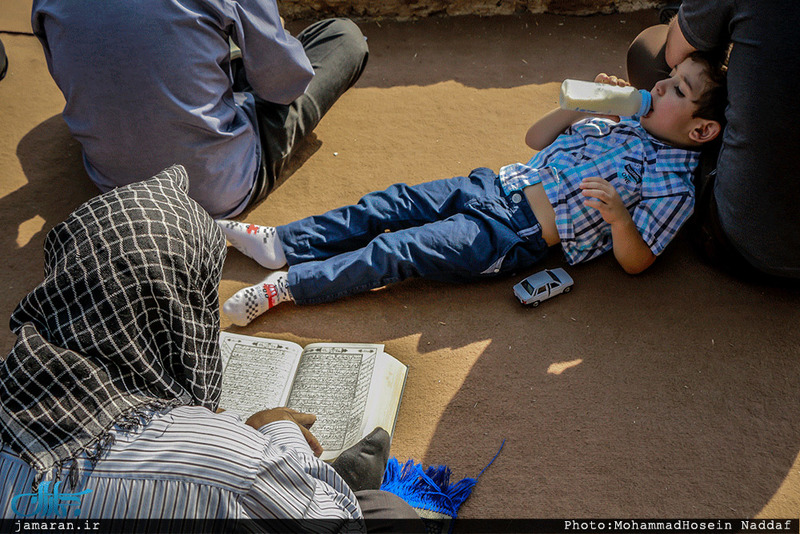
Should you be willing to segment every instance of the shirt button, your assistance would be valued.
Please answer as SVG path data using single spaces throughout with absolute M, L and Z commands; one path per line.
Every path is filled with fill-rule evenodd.
M 522 197 L 519 193 L 515 192 L 511 197 L 512 202 L 516 204 L 520 203 L 521 199 L 522 201 Z

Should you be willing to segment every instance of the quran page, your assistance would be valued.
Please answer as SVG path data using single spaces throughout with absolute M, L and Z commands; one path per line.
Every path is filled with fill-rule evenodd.
M 220 343 L 223 368 L 221 408 L 237 412 L 244 419 L 261 410 L 284 406 L 315 415 L 317 420 L 310 430 L 324 448 L 322 460 L 331 460 L 379 426 L 393 433 L 408 370 L 407 366 L 383 351 L 383 345 L 377 344 L 318 343 L 308 345 L 304 351 L 299 344 L 286 341 L 221 332 Z
M 383 352 L 383 345 L 363 344 L 340 344 L 318 343 L 307 346 L 300 360 L 293 386 L 286 406 L 318 416 L 311 430 L 325 450 L 321 459 L 333 459 L 343 450 L 353 445 L 377 426 L 381 426 L 392 434 L 408 367 Z
M 285 406 L 302 348 L 297 343 L 221 332 L 220 337 L 221 354 L 223 363 L 223 375 L 220 408 L 237 412 L 245 420 L 254 413 L 264 409 Z

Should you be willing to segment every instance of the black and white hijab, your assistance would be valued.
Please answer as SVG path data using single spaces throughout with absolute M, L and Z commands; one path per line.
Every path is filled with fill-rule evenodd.
M 23 299 L 10 318 L 11 329 L 19 336 L 16 344 L 0 366 L 0 441 L 38 471 L 37 482 L 49 471 L 84 452 L 95 462 L 110 444 L 109 429 L 116 423 L 129 430 L 147 422 L 154 411 L 182 405 L 201 405 L 216 410 L 220 393 L 218 286 L 225 254 L 225 239 L 213 221 L 187 194 L 188 180 L 183 167 L 173 166 L 147 181 L 120 187 L 86 202 L 48 233 L 44 247 L 45 280 Z

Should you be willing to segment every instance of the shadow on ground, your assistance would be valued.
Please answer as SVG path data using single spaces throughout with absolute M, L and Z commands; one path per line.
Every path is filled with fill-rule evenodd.
M 477 475 L 506 439 L 502 453 L 482 478 L 460 513 L 465 518 L 577 517 L 753 517 L 766 505 L 786 478 L 800 448 L 800 374 L 798 317 L 799 291 L 745 284 L 702 265 L 682 239 L 648 275 L 627 277 L 609 257 L 570 270 L 577 283 L 574 291 L 533 309 L 521 307 L 511 295 L 510 285 L 529 272 L 482 284 L 452 285 L 413 280 L 384 290 L 321 306 L 276 308 L 258 326 L 301 338 L 318 336 L 320 324 L 344 334 L 337 337 L 387 343 L 388 353 L 407 354 L 393 340 L 416 339 L 417 355 L 405 359 L 416 391 L 407 392 L 392 451 L 401 456 L 426 415 L 425 393 L 419 389 L 453 387 L 456 391 L 438 421 L 426 453 L 416 461 L 451 466 L 454 478 Z M 463 381 L 447 369 L 459 367 L 473 345 L 482 347 Z M 553 257 L 544 266 L 561 265 Z
M 469 16 L 445 18 L 434 17 L 412 22 L 364 21 L 359 25 L 367 37 L 370 48 L 370 63 L 359 82 L 358 87 L 395 87 L 405 85 L 429 85 L 451 80 L 476 89 L 517 87 L 524 85 L 560 82 L 566 78 L 593 79 L 599 68 L 624 76 L 624 60 L 628 45 L 641 29 L 658 22 L 657 12 L 649 10 L 631 13 L 586 17 L 523 14 L 510 16 L 486 17 Z M 562 51 L 576 46 L 576 41 L 590 53 L 577 56 L 575 61 L 564 62 Z M 297 22 L 296 26 L 302 29 L 303 23 Z M 614 33 L 607 32 L 610 25 Z
M 576 279 L 575 292 L 532 311 L 520 310 L 511 321 L 494 329 L 491 341 L 444 412 L 425 458 L 429 462 L 457 463 L 460 473 L 477 474 L 490 458 L 502 439 L 507 439 L 505 450 L 484 476 L 461 514 L 465 517 L 537 517 L 754 517 L 764 508 L 787 477 L 800 449 L 800 415 L 797 392 L 800 388 L 800 333 L 796 327 L 800 302 L 799 291 L 742 284 L 698 263 L 691 252 L 679 248 L 651 273 L 635 279 L 620 273 L 613 260 L 570 270 Z M 459 449 L 459 443 L 470 443 L 470 455 Z
M 39 124 L 23 136 L 15 150 L 28 183 L 0 198 L 0 223 L 4 229 L 0 234 L 0 249 L 6 253 L 4 272 L 0 277 L 0 281 L 14 297 L 6 300 L 12 307 L 2 314 L 7 318 L 13 310 L 13 306 L 42 280 L 43 274 L 43 244 L 46 233 L 56 224 L 62 221 L 80 204 L 98 193 L 97 189 L 89 180 L 84 170 L 79 144 L 72 139 L 60 113 Z M 0 330 L 0 346 L 11 348 L 15 338 L 7 328 Z
M 477 475 L 506 439 L 504 450 L 480 480 L 460 516 L 470 518 L 553 517 L 749 517 L 760 513 L 791 474 L 800 448 L 800 328 L 799 291 L 743 284 L 701 264 L 682 235 L 647 274 L 627 277 L 609 256 L 569 270 L 576 282 L 575 290 L 535 309 L 522 308 L 511 295 L 511 285 L 530 271 L 480 284 L 450 285 L 417 280 L 320 306 L 280 306 L 242 330 L 222 323 L 232 331 L 306 342 L 321 340 L 379 342 L 411 368 L 391 452 L 399 458 L 451 466 L 454 478 Z M 552 105 L 554 84 L 567 77 L 591 78 L 599 71 L 624 72 L 624 53 L 631 38 L 658 18 L 654 11 L 583 18 L 550 16 L 432 19 L 410 23 L 362 22 L 372 53 L 363 78 L 324 118 L 287 183 L 245 216 L 256 223 L 279 224 L 357 199 L 362 194 L 402 179 L 411 182 L 463 173 L 478 165 L 498 166 L 530 157 L 521 140 L 530 122 Z M 42 245 L 46 231 L 97 192 L 83 170 L 79 148 L 58 116 L 11 125 L 17 134 L 1 154 L 17 154 L 24 176 L 11 176 L 20 187 L 0 198 L 0 249 L 5 253 L 0 278 L 6 320 L 16 302 L 42 279 Z M 34 108 L 45 118 L 61 109 L 33 37 L 11 39 L 15 69 L 4 82 L 4 110 Z M 263 270 L 236 252 L 230 252 L 223 275 L 222 298 L 264 276 Z M 796 516 L 796 483 L 782 491 L 782 509 Z M 0 340 L 9 349 L 14 337 L 4 328 Z M 556 254 L 539 267 L 563 265 Z M 46 102 L 30 90 L 45 87 Z

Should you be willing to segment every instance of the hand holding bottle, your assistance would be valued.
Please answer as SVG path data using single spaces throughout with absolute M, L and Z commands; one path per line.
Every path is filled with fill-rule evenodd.
M 632 117 L 637 120 L 649 112 L 652 102 L 649 91 L 637 90 L 625 80 L 617 77 L 602 73 L 597 75 L 594 82 L 567 79 L 562 84 L 559 100 L 559 104 L 562 109 L 586 112 L 600 115 L 621 116 Z

